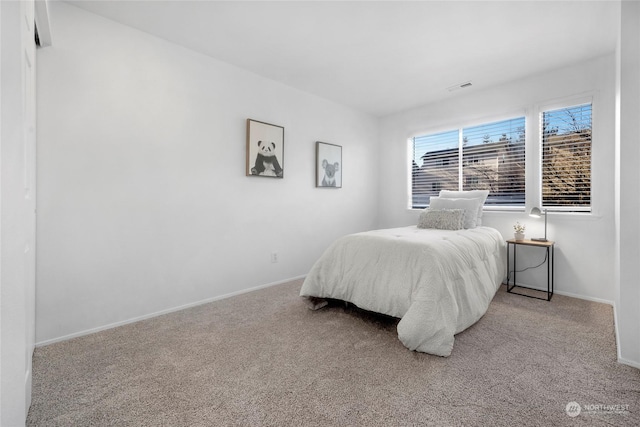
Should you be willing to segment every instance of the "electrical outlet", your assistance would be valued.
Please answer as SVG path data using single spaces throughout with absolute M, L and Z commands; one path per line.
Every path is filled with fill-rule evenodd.
M 272 252 L 271 255 L 271 262 L 273 263 L 277 263 L 278 261 L 278 253 L 276 252 Z

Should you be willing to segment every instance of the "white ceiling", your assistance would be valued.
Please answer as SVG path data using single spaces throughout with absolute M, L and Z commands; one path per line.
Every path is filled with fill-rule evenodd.
M 285 84 L 377 116 L 381 116 L 538 73 L 615 51 L 620 18 L 619 1 L 383 1 L 259 2 L 119 0 L 101 1 L 68 1 L 79 7 Z M 474 82 L 471 88 L 450 92 L 446 88 L 468 81 Z

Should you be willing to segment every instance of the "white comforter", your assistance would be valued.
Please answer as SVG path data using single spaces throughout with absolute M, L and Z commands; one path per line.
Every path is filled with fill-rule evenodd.
M 397 327 L 399 340 L 409 349 L 444 356 L 451 355 L 455 335 L 472 325 L 483 316 L 505 276 L 506 271 L 505 260 L 506 252 L 504 239 L 497 230 L 487 227 L 455 231 L 424 229 L 412 226 L 352 234 L 339 239 L 332 244 L 315 264 L 302 285 L 300 295 L 307 297 L 334 298 L 350 302 L 363 309 L 401 318 Z

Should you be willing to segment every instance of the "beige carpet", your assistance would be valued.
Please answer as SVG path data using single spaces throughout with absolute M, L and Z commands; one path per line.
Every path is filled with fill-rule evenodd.
M 457 336 L 452 355 L 446 358 L 408 351 L 398 340 L 395 329 L 397 320 L 334 304 L 316 312 L 308 310 L 298 295 L 300 280 L 72 340 L 36 349 L 34 360 L 33 402 L 28 419 L 29 426 L 216 426 L 239 425 L 253 426 L 410 425 L 463 426 L 640 425 L 640 371 L 617 363 L 611 306 L 555 295 L 550 303 L 505 293 L 503 285 L 484 317 L 475 325 Z M 570 418 L 565 411 L 568 402 L 578 402 L 582 413 Z

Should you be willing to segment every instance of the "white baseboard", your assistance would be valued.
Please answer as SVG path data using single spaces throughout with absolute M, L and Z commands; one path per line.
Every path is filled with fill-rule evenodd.
M 614 302 L 609 300 L 581 295 L 563 291 L 555 290 L 554 288 L 553 294 L 561 295 L 579 299 L 595 302 L 602 303 L 609 305 L 614 306 Z M 547 287 L 533 286 L 526 284 L 521 283 L 517 283 L 517 287 L 518 286 L 529 288 L 534 290 L 543 292 L 547 293 Z M 505 286 L 507 284 L 503 283 Z
M 25 419 L 28 415 L 29 410 L 32 402 L 32 363 L 27 366 L 28 369 L 25 375 Z
M 627 365 L 633 367 L 637 369 L 640 369 L 640 363 L 639 363 L 632 361 L 631 361 L 618 357 L 618 361 L 619 363 Z
M 147 319 L 182 310 L 204 304 L 224 299 L 273 286 L 304 278 L 306 275 L 299 276 L 246 289 L 186 304 L 133 318 L 86 330 L 47 340 L 36 343 L 36 347 L 40 347 L 91 334 L 125 325 Z
M 616 346 L 617 359 L 619 363 L 623 362 L 619 362 L 624 358 L 621 357 L 619 333 L 618 325 L 617 308 L 615 303 L 613 304 L 614 326 L 614 330 Z
M 614 317 L 614 327 L 616 342 L 617 360 L 619 363 L 627 365 L 635 368 L 640 369 L 640 362 L 632 361 L 621 357 L 621 351 L 619 343 L 620 343 L 619 335 L 618 322 L 617 309 L 615 304 L 613 305 Z

